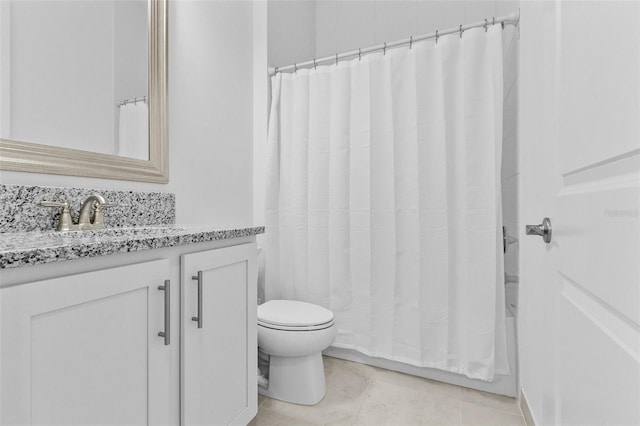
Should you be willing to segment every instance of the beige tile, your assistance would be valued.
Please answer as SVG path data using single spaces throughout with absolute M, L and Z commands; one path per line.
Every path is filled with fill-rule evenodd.
M 349 401 L 351 402 L 360 400 L 366 391 L 375 373 L 376 368 L 363 364 L 338 359 L 330 357 L 324 357 L 325 373 L 327 384 L 327 394 L 324 399 L 330 402 L 336 401 L 343 402 Z
M 521 415 L 494 409 L 484 406 L 466 402 L 461 402 L 461 417 L 463 425 L 486 426 L 525 426 L 525 422 Z
M 400 385 L 388 382 L 374 381 L 370 387 L 364 399 L 353 424 L 370 426 L 379 425 L 460 425 L 459 399 L 436 396 Z
M 325 356 L 324 361 L 327 386 L 327 392 L 323 400 L 314 406 L 306 406 L 289 403 L 273 399 L 267 399 L 260 407 L 290 416 L 295 419 L 305 420 L 317 424 L 348 424 L 353 419 L 368 388 L 374 371 L 373 367 L 357 363 L 340 360 Z
M 461 388 L 461 401 L 496 409 L 513 413 L 520 414 L 516 399 L 508 397 L 466 388 Z
M 420 425 L 431 426 L 461 425 L 461 421 L 460 404 L 458 400 L 448 399 L 429 399 L 422 402 L 423 407 Z
M 302 419 L 293 417 L 283 413 L 274 411 L 260 407 L 257 415 L 249 424 L 249 426 L 288 426 L 292 425 L 301 426 L 313 425 L 315 424 Z
M 430 397 L 439 397 L 437 396 L 459 399 L 460 397 L 461 388 L 458 386 L 405 374 L 389 370 L 376 368 L 373 378 L 374 382 L 387 383 L 396 385 L 421 392 Z
M 258 406 L 260 406 L 266 399 L 266 397 L 262 395 L 259 394 L 258 397 Z
M 267 399 L 260 408 L 288 416 L 297 421 L 305 421 L 314 424 L 334 424 L 347 422 L 354 417 L 358 407 L 358 403 L 342 403 L 338 401 L 328 402 L 326 397 L 321 402 L 313 406 L 309 406 L 294 404 L 274 399 Z M 289 424 L 298 424 L 295 422 Z
M 377 425 L 396 426 L 431 425 L 524 425 L 514 399 L 472 390 L 391 371 L 325 356 L 324 361 L 327 384 L 327 395 L 317 406 L 296 405 L 260 396 L 258 417 L 250 424 L 254 426 L 271 425 L 330 425 L 334 426 L 349 425 L 373 426 Z

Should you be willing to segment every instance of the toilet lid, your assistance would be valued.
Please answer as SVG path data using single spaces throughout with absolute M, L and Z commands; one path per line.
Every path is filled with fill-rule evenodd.
M 258 306 L 258 311 L 257 313 L 258 321 L 263 323 L 281 326 L 294 327 L 305 327 L 325 324 L 333 321 L 333 312 L 320 306 L 305 302 L 286 300 L 272 300 Z

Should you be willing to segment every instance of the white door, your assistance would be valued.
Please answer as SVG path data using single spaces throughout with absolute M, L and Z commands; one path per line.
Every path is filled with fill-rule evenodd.
M 521 96 L 520 100 L 521 182 L 521 224 L 539 224 L 546 215 L 552 220 L 552 241 L 546 245 L 539 236 L 521 236 L 521 376 L 523 389 L 537 424 L 586 425 L 640 425 L 640 66 L 640 3 L 600 1 L 586 2 L 523 2 L 521 14 Z
M 257 413 L 257 280 L 256 273 L 257 249 L 255 243 L 241 245 L 189 254 L 181 256 L 182 267 L 181 360 L 181 413 L 183 426 L 204 425 L 247 425 Z
M 6 425 L 161 425 L 169 423 L 170 371 L 170 351 L 158 333 L 164 330 L 164 292 L 157 289 L 169 275 L 169 263 L 166 259 L 36 282 L 1 289 L 1 424 Z

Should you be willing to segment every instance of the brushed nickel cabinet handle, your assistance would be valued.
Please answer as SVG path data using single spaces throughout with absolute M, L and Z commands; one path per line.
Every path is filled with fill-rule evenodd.
M 170 293 L 170 280 L 165 280 L 164 285 L 158 286 L 158 290 L 164 291 L 164 331 L 157 332 L 159 336 L 164 338 L 164 345 L 170 345 Z
M 197 328 L 203 328 L 203 320 L 202 316 L 203 312 L 203 271 L 198 271 L 196 276 L 192 276 L 192 280 L 197 280 L 197 316 L 192 317 L 192 321 L 197 322 Z

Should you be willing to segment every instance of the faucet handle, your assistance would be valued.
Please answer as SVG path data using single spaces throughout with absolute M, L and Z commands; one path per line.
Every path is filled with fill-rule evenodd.
M 104 227 L 104 215 L 101 208 L 109 207 L 113 207 L 118 206 L 118 204 L 112 203 L 101 203 L 97 202 L 95 208 L 94 212 L 93 229 L 99 229 Z
M 65 201 L 61 202 L 57 202 L 53 201 L 44 200 L 40 202 L 40 206 L 47 207 L 53 207 L 62 208 L 62 210 L 56 230 L 59 231 L 67 231 L 72 230 L 73 226 L 73 222 L 71 217 L 70 212 L 69 204 Z
M 43 199 L 40 203 L 41 206 L 48 207 L 60 207 L 64 209 L 69 209 L 69 205 L 66 201 L 60 202 L 44 200 Z

